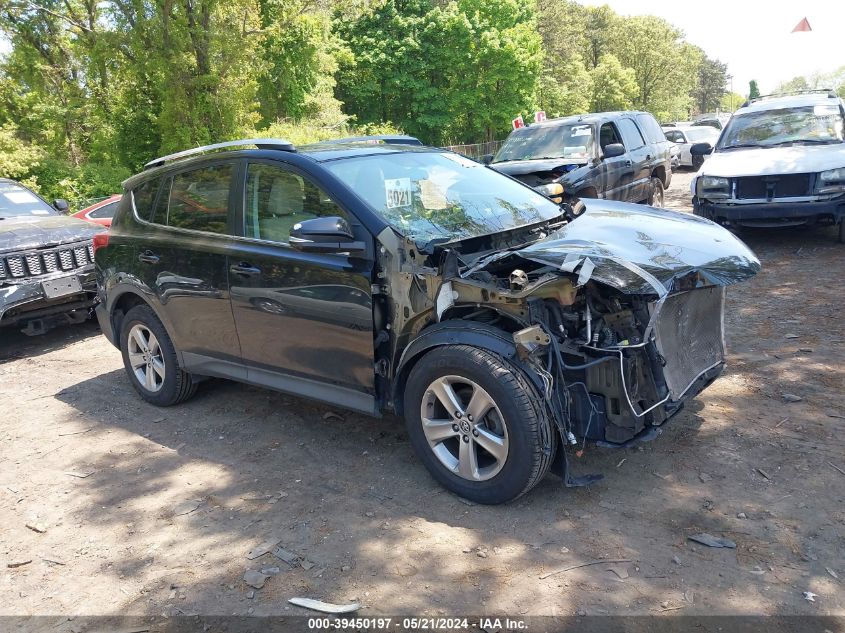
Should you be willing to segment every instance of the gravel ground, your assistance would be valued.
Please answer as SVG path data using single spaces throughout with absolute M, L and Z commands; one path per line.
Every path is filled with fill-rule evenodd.
M 436 486 L 413 455 L 400 419 L 372 419 L 224 380 L 203 383 L 197 397 L 179 408 L 157 409 L 142 402 L 128 384 L 119 354 L 90 323 L 30 339 L 11 330 L 0 333 L 0 615 L 181 614 L 307 614 L 286 602 L 293 595 L 364 604 L 359 615 L 493 613 L 516 615 L 633 614 L 845 614 L 845 442 L 845 352 L 841 315 L 845 296 L 845 246 L 835 243 L 833 229 L 749 232 L 742 236 L 763 260 L 764 270 L 752 281 L 728 290 L 729 370 L 664 428 L 661 438 L 634 450 L 587 449 L 577 469 L 605 474 L 605 480 L 589 488 L 569 490 L 551 475 L 527 496 L 508 506 L 488 507 L 467 504 Z M 689 211 L 689 173 L 678 172 L 667 194 L 667 206 Z M 246 555 L 262 543 L 279 544 L 294 556 L 294 568 L 270 553 L 251 560 Z M 700 531 L 735 541 L 737 549 L 711 549 L 686 539 Z M 245 571 L 279 567 L 258 590 L 244 584 Z M 548 574 L 583 562 L 630 560 L 601 564 Z M 817 594 L 813 603 L 801 596 L 806 590 Z M 785 403 L 784 393 L 802 398 Z

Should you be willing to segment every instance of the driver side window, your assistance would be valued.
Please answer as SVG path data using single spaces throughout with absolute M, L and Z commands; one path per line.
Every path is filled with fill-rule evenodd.
M 298 174 L 278 166 L 265 164 L 249 164 L 248 169 L 244 229 L 245 237 L 283 243 L 287 243 L 293 226 L 301 221 L 317 217 L 331 216 L 342 217 L 348 221 L 347 214 L 330 199 L 328 195 L 312 183 Z
M 622 145 L 622 141 L 617 130 L 615 125 L 611 123 L 604 123 L 600 129 L 600 144 L 602 151 L 608 145 L 617 143 Z

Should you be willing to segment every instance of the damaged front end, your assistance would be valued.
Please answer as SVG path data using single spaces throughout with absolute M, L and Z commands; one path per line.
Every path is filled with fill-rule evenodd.
M 721 373 L 725 357 L 724 330 L 725 286 L 750 278 L 761 269 L 758 259 L 739 239 L 709 221 L 683 214 L 596 200 L 587 202 L 586 212 L 573 221 L 548 228 L 548 233 L 534 237 L 527 246 L 516 246 L 519 236 L 501 234 L 480 240 L 448 243 L 427 252 L 387 231 L 379 237 L 382 245 L 379 276 L 383 284 L 374 289 L 378 325 L 385 331 L 376 341 L 383 387 L 390 389 L 393 407 L 401 414 L 403 377 L 416 358 L 432 346 L 459 343 L 483 346 L 507 358 L 530 377 L 565 445 L 587 440 L 623 446 L 660 426 Z

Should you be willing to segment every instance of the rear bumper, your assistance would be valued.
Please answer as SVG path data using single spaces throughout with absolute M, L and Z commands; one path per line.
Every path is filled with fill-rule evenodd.
M 93 265 L 76 272 L 82 291 L 77 293 L 54 298 L 47 298 L 41 282 L 61 276 L 55 275 L 24 279 L 17 283 L 0 286 L 0 326 L 12 325 L 70 312 L 89 309 L 96 303 L 97 289 Z
M 117 347 L 117 345 L 113 328 L 108 311 L 105 305 L 101 302 L 95 307 L 95 313 L 102 333 L 113 346 Z
M 743 204 L 716 203 L 696 198 L 692 199 L 696 213 L 720 223 L 756 226 L 768 226 L 808 224 L 838 224 L 845 215 L 845 195 L 830 200 L 801 202 L 778 202 Z

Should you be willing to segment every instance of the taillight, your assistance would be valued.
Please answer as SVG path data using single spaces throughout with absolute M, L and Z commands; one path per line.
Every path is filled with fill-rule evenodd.
M 109 238 L 109 234 L 106 230 L 105 232 L 98 233 L 93 236 L 93 250 L 95 254 L 99 249 L 108 245 Z

